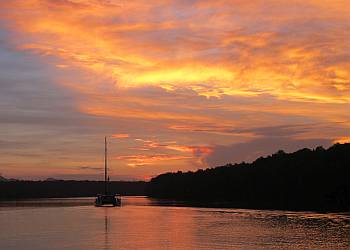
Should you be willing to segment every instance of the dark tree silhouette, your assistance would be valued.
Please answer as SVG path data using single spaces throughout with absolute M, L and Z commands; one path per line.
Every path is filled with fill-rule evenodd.
M 177 199 L 200 205 L 271 209 L 309 210 L 322 211 L 350 211 L 350 144 L 336 144 L 326 150 L 322 146 L 312 150 L 305 148 L 293 153 L 286 153 L 281 150 L 271 156 L 259 158 L 252 163 L 228 164 L 224 166 L 184 173 L 180 172 L 162 174 L 152 179 L 147 187 L 147 194 L 152 197 Z

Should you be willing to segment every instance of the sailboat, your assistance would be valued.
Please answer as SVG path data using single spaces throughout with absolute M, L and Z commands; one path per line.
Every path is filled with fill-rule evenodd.
M 105 159 L 104 163 L 105 163 L 104 183 L 104 194 L 98 194 L 95 201 L 95 206 L 99 207 L 104 206 L 121 206 L 121 196 L 119 195 L 114 194 L 110 194 L 108 190 L 109 179 L 108 174 L 108 169 L 107 162 L 108 164 L 107 157 L 107 137 L 105 137 Z

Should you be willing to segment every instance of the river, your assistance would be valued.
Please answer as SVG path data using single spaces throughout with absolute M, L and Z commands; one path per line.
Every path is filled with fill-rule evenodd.
M 274 248 L 305 249 L 350 249 L 350 213 L 332 213 L 324 214 L 309 212 L 296 212 L 261 210 L 235 209 L 203 208 L 177 206 L 176 203 L 153 200 L 145 197 L 123 197 L 123 206 L 114 208 L 99 208 L 92 206 L 93 198 L 63 199 L 45 199 L 17 202 L 0 202 L 0 250 L 8 250 L 73 249 L 77 250 L 116 249 L 270 249 Z

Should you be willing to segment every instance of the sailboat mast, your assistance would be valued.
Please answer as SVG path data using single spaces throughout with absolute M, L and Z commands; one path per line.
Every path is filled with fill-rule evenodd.
M 108 179 L 107 175 L 108 177 L 107 172 L 107 137 L 105 137 L 105 193 L 106 195 L 108 191 L 107 188 L 107 180 Z

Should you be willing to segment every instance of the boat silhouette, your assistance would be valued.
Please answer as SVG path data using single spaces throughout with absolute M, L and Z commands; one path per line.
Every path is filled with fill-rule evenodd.
M 110 194 L 108 188 L 109 181 L 108 172 L 108 168 L 107 163 L 108 165 L 107 156 L 107 137 L 105 137 L 105 159 L 104 163 L 105 167 L 104 178 L 104 194 L 98 194 L 96 197 L 95 202 L 95 206 L 99 207 L 106 206 L 121 206 L 121 195 L 115 194 Z

